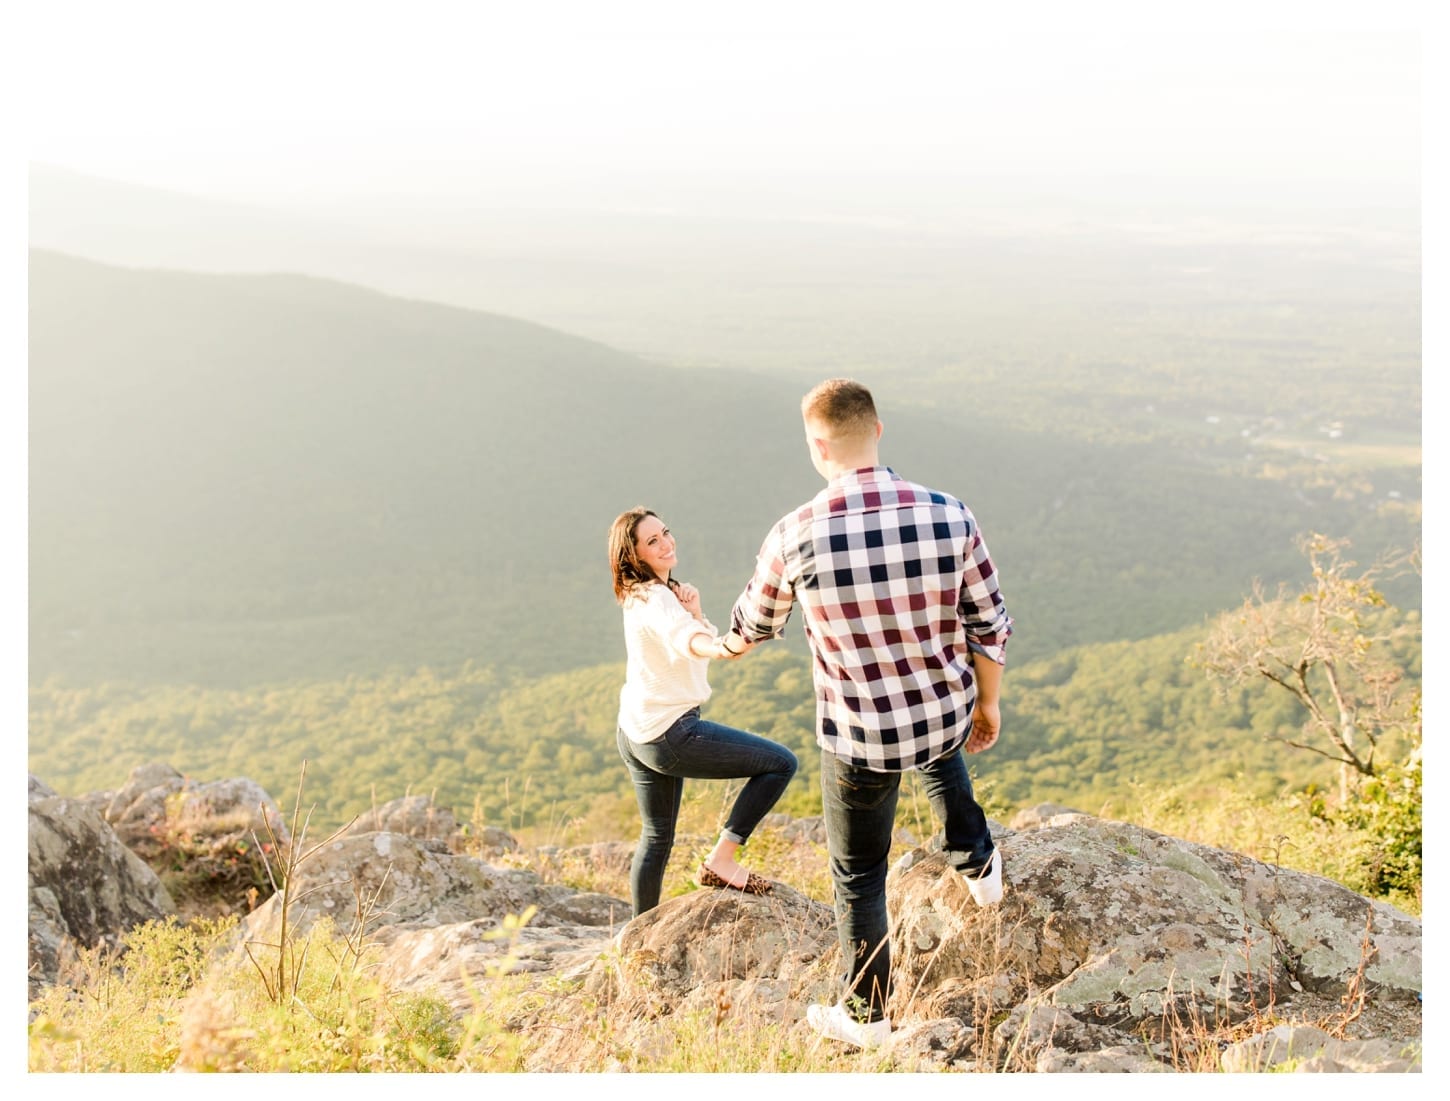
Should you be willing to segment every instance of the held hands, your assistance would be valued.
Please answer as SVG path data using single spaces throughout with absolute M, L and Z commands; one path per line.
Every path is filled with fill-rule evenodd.
M 972 722 L 972 730 L 964 746 L 966 753 L 977 753 L 989 749 L 997 742 L 1000 731 L 1000 704 L 995 700 L 989 703 L 978 698 Z
M 720 660 L 733 661 L 737 660 L 745 654 L 753 645 L 733 635 L 714 639 L 712 657 Z

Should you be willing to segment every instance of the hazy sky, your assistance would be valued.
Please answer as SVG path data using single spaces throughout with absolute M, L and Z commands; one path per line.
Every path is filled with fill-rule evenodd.
M 679 16 L 683 4 L 196 4 L 30 4 L 28 102 L 29 158 L 110 177 L 210 194 L 320 203 L 390 192 L 511 202 L 694 209 L 797 207 L 870 211 L 975 189 L 1134 203 L 1415 210 L 1420 198 L 1421 40 L 1394 4 L 1374 6 L 1381 22 L 1332 21 L 1335 5 L 1251 5 L 1215 7 L 1230 17 L 1193 26 L 1153 23 L 1151 6 L 1115 4 L 1021 7 L 1014 23 L 961 15 L 982 5 L 891 5 L 889 18 L 859 16 L 886 6 L 718 4 L 715 16 Z

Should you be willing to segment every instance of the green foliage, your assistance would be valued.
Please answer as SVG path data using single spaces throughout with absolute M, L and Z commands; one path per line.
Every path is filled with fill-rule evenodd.
M 123 937 L 119 950 L 81 949 L 64 974 L 65 982 L 49 988 L 31 1007 L 29 1070 L 33 1071 L 74 1072 L 157 1072 L 171 1069 L 179 1050 L 181 1005 L 235 936 L 236 918 L 200 920 L 183 925 L 172 918 L 136 926 Z
M 1187 630 L 1150 640 L 1082 648 L 1051 662 L 1009 668 L 1003 689 L 1004 734 L 996 748 L 973 764 L 993 781 L 999 797 L 1014 807 L 1045 801 L 1071 804 L 1090 812 L 1109 811 L 1131 784 L 1170 784 L 1192 775 L 1207 783 L 1233 776 L 1243 776 L 1253 795 L 1268 796 L 1298 776 L 1312 778 L 1323 773 L 1317 763 L 1288 761 L 1267 741 L 1267 734 L 1292 720 L 1292 711 L 1267 694 L 1246 689 L 1226 701 L 1217 698 L 1212 686 L 1183 662 L 1199 632 Z
M 1316 812 L 1331 822 L 1343 825 L 1356 839 L 1345 855 L 1344 870 L 1334 877 L 1359 892 L 1376 897 L 1386 897 L 1419 911 L 1423 876 L 1422 763 L 1418 740 L 1407 757 L 1361 783 L 1343 805 L 1316 804 Z
M 428 793 L 463 820 L 543 833 L 555 842 L 631 837 L 637 816 L 630 785 L 615 745 L 614 721 L 623 666 L 608 665 L 528 680 L 469 665 L 449 676 L 425 669 L 408 676 L 355 677 L 339 683 L 281 684 L 247 691 L 178 687 L 148 690 L 123 684 L 71 689 L 53 682 L 31 689 L 30 769 L 60 791 L 74 793 L 117 788 L 134 766 L 159 759 L 200 778 L 248 775 L 272 793 L 289 789 L 306 758 L 321 830 L 343 824 L 373 804 L 410 792 Z M 1237 686 L 1225 696 L 1185 661 L 1202 631 L 1187 630 L 1142 642 L 1083 647 L 1037 663 L 1009 663 L 1003 693 L 1004 735 L 991 752 L 967 758 L 981 799 L 1001 819 L 1020 807 L 1051 800 L 1111 814 L 1131 785 L 1172 787 L 1193 776 L 1206 786 L 1231 779 L 1255 799 L 1273 799 L 1284 791 L 1333 780 L 1332 766 L 1308 755 L 1285 754 L 1274 738 L 1299 727 L 1294 701 L 1256 685 Z M 809 665 L 790 651 L 772 643 L 739 662 L 714 666 L 707 716 L 779 741 L 795 751 L 801 768 L 776 809 L 801 817 L 821 812 Z M 687 786 L 687 797 L 708 801 L 723 816 L 733 789 L 730 784 L 702 781 Z M 1418 674 L 1419 648 L 1404 641 L 1393 654 L 1412 677 Z

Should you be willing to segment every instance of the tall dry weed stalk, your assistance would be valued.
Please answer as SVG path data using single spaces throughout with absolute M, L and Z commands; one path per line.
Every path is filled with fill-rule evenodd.
M 269 817 L 263 814 L 262 818 L 269 840 L 269 846 L 258 845 L 263 855 L 264 866 L 278 904 L 278 929 L 276 942 L 245 940 L 243 948 L 262 980 L 268 999 L 275 1004 L 295 999 L 311 942 L 298 936 L 292 924 L 293 908 L 311 892 L 296 893 L 297 872 L 307 860 L 346 831 L 353 822 L 347 824 L 310 849 L 304 843 L 314 808 L 309 808 L 304 819 L 301 808 L 307 765 L 305 759 L 301 765 L 290 830 L 290 838 L 285 842 L 276 835 Z M 271 950 L 276 953 L 275 960 L 264 964 L 253 951 L 253 947 Z M 356 926 L 355 934 L 359 952 L 364 930 Z M 365 919 L 364 907 L 360 898 L 358 918 Z M 376 903 L 376 892 L 371 901 Z

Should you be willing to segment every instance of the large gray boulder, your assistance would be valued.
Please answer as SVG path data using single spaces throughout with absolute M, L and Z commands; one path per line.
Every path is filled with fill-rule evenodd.
M 595 969 L 585 986 L 586 992 L 612 1004 L 633 1000 L 641 1004 L 678 1002 L 703 985 L 744 980 L 796 980 L 815 970 L 816 962 L 837 948 L 833 910 L 784 885 L 778 884 L 769 894 L 753 896 L 730 890 L 697 890 L 667 901 L 625 925 L 615 943 L 619 966 Z
M 1143 1045 L 1142 1036 L 1168 1036 L 1176 1022 L 1248 1019 L 1268 1011 L 1291 1016 L 1296 1004 L 1316 1007 L 1345 997 L 1356 984 L 1376 1001 L 1416 1011 L 1422 980 L 1421 923 L 1390 906 L 1366 899 L 1331 881 L 1125 824 L 1078 814 L 1049 815 L 1038 829 L 999 832 L 1006 896 L 999 907 L 980 910 L 942 855 L 918 849 L 897 863 L 887 884 L 893 924 L 894 1016 L 956 1016 L 987 1037 L 976 1057 L 1056 1051 L 1101 1051 L 1115 1042 L 1164 1059 L 1172 1055 L 1167 1041 Z M 1043 1010 L 1051 1012 L 1050 1028 L 1041 1024 Z M 985 1024 L 1005 1016 L 987 1035 Z
M 386 832 L 421 838 L 451 842 L 458 833 L 459 828 L 452 809 L 436 805 L 430 797 L 422 795 L 407 795 L 368 809 L 342 831 L 347 835 L 374 832 Z
M 537 1028 L 541 1041 L 530 1049 L 529 1071 L 618 1069 L 615 1052 L 663 1053 L 679 1042 L 675 1022 L 694 1012 L 714 1016 L 732 1028 L 756 1026 L 762 1019 L 797 1022 L 808 1002 L 830 997 L 839 958 L 833 909 L 779 883 L 769 894 L 751 896 L 728 890 L 698 890 L 670 899 L 625 925 L 604 950 L 565 975 L 581 980 L 575 992 L 544 1012 L 550 1018 L 587 1020 L 593 1006 L 608 1006 L 609 1028 L 600 1030 Z M 525 1019 L 519 1027 L 532 1028 L 537 1022 Z
M 1421 922 L 1383 903 L 1372 902 L 1332 881 L 1160 834 L 1137 826 L 1077 815 L 1057 826 L 999 834 L 1007 896 L 999 910 L 978 910 L 942 855 L 917 852 L 897 864 L 888 888 L 894 922 L 894 959 L 903 989 L 930 972 L 933 987 L 958 978 L 971 985 L 987 975 L 1012 974 L 1011 998 L 1032 989 L 1047 992 L 1051 1003 L 1103 1017 L 1161 1015 L 1171 1003 L 1266 1005 L 1271 993 L 1282 998 L 1301 991 L 1340 996 L 1362 968 L 1368 987 L 1383 996 L 1412 999 L 1421 991 Z
M 289 830 L 276 801 L 256 781 L 243 777 L 201 782 L 186 776 L 168 764 L 150 763 L 136 767 L 119 790 L 92 793 L 81 798 L 103 816 L 124 843 L 163 877 L 183 916 L 245 914 L 271 892 L 268 862 L 275 862 L 274 845 L 286 847 Z
M 32 775 L 29 780 L 28 886 L 29 898 L 29 996 L 33 1000 L 46 986 L 57 982 L 65 959 L 76 948 L 116 947 L 125 933 L 137 925 L 175 913 L 175 906 L 156 874 L 121 842 L 116 833 L 87 801 L 59 796 Z
M 203 782 L 190 778 L 166 763 L 150 763 L 134 768 L 120 790 L 91 793 L 83 798 L 97 809 L 127 845 L 136 849 L 155 843 L 158 835 L 166 831 L 228 842 L 256 837 L 264 842 L 272 834 L 285 843 L 289 831 L 283 815 L 274 798 L 253 780 L 242 777 Z

